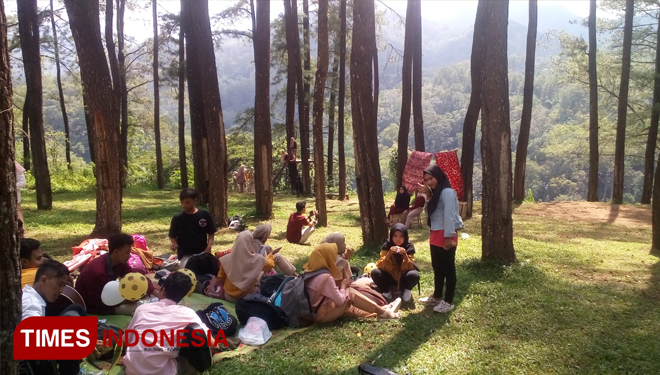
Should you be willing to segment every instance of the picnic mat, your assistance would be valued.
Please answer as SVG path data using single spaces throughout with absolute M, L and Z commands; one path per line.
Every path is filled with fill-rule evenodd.
M 182 304 L 196 311 L 203 309 L 212 303 L 218 302 L 222 302 L 229 313 L 235 316 L 235 305 L 229 302 L 208 297 L 194 292 L 192 295 L 183 299 Z M 102 370 L 111 375 L 125 375 L 121 360 L 110 372 L 111 362 L 97 361 L 91 364 L 84 360 L 81 366 L 83 373 L 95 373 Z M 252 346 L 241 344 L 236 349 L 229 351 L 225 351 L 218 353 L 213 356 L 213 362 L 216 363 L 226 358 L 230 358 L 249 353 L 259 348 Z M 307 328 L 288 328 L 272 331 L 272 336 L 264 346 L 280 342 L 292 335 L 307 329 Z M 106 323 L 125 329 L 131 321 L 131 317 L 127 316 L 111 315 L 100 315 L 97 319 L 106 319 Z

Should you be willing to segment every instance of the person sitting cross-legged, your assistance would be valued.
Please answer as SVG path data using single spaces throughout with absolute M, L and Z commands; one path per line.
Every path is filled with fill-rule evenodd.
M 36 273 L 33 285 L 24 285 L 22 293 L 22 320 L 33 317 L 42 317 L 46 316 L 46 307 L 47 303 L 52 303 L 56 301 L 69 280 L 69 271 L 67 267 L 56 261 L 48 259 L 41 264 Z M 42 375 L 71 375 L 78 374 L 80 370 L 80 360 L 59 360 L 55 361 L 26 361 L 21 365 L 29 368 L 32 373 Z M 86 316 L 85 310 L 82 305 L 72 304 L 60 313 L 59 316 Z
M 286 237 L 287 241 L 291 243 L 302 244 L 306 243 L 310 236 L 315 230 L 314 224 L 317 222 L 312 218 L 316 215 L 313 210 L 308 218 L 304 216 L 306 209 L 306 203 L 304 200 L 296 203 L 296 212 L 291 213 L 287 226 Z
M 133 237 L 127 234 L 122 233 L 110 236 L 108 240 L 109 253 L 100 256 L 93 260 L 83 268 L 77 280 L 75 287 L 85 302 L 89 313 L 104 315 L 131 315 L 137 306 L 136 304 L 127 302 L 114 306 L 108 306 L 103 302 L 101 297 L 104 286 L 109 282 L 132 272 L 136 272 L 144 274 L 144 271 L 133 269 L 127 264 L 131 253 L 131 248 L 134 242 Z M 147 277 L 148 287 L 147 294 L 152 294 L 155 288 Z
M 376 264 L 377 268 L 371 271 L 371 277 L 384 297 L 388 300 L 392 299 L 392 294 L 390 290 L 403 291 L 403 302 L 409 302 L 412 298 L 412 288 L 419 283 L 420 276 L 414 261 L 415 247 L 409 240 L 407 229 L 403 224 L 397 223 L 391 227 L 389 239 L 384 243 L 380 254 L 380 258 Z
M 142 305 L 137 308 L 127 330 L 136 330 L 139 337 L 143 337 L 145 331 L 152 330 L 157 333 L 166 332 L 169 336 L 171 329 L 175 332 L 182 330 L 191 324 L 198 324 L 205 332 L 209 331 L 194 310 L 188 307 L 178 304 L 190 291 L 192 287 L 192 281 L 185 273 L 175 272 L 166 277 L 163 281 L 162 287 L 155 292 L 160 301 Z M 168 375 L 196 373 L 188 360 L 181 356 L 179 350 L 172 350 L 167 340 L 158 340 L 153 347 L 146 347 L 144 341 L 151 345 L 154 336 L 147 334 L 145 340 L 140 340 L 135 347 L 127 348 L 126 354 L 123 359 L 126 375 Z

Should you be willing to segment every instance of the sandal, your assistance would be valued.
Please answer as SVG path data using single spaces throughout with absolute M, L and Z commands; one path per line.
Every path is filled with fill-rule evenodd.
M 398 312 L 388 309 L 383 313 L 379 315 L 378 316 L 378 320 L 396 320 L 401 319 L 401 314 Z

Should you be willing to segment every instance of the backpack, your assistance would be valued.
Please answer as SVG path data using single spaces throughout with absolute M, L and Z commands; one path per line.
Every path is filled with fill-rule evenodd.
M 266 322 L 269 330 L 273 331 L 287 326 L 288 322 L 287 317 L 283 310 L 269 302 L 268 299 L 258 294 L 251 294 L 237 301 L 235 307 L 236 316 L 243 327 L 246 325 L 250 317 L 258 317 Z
M 280 307 L 288 317 L 288 325 L 293 328 L 305 327 L 313 324 L 315 313 L 312 308 L 312 303 L 310 300 L 306 287 L 305 282 L 312 277 L 330 272 L 326 269 L 322 269 L 307 273 L 304 273 L 298 277 L 289 280 L 282 283 L 281 290 L 274 295 L 273 302 L 280 298 L 280 305 L 274 304 Z
M 282 283 L 286 279 L 286 275 L 276 274 L 274 275 L 266 275 L 262 276 L 260 283 L 260 293 L 266 297 L 271 297 L 271 295 L 279 289 Z

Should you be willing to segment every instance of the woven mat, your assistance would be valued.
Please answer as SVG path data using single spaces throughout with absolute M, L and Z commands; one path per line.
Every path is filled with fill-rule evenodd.
M 189 297 L 185 297 L 182 304 L 195 310 L 200 310 L 205 308 L 212 303 L 221 301 L 230 313 L 235 316 L 235 305 L 229 302 L 208 297 L 195 293 Z M 112 375 L 125 375 L 122 364 L 121 358 L 117 364 L 110 372 L 111 362 L 97 361 L 93 363 L 83 362 L 81 366 L 85 373 L 88 372 L 92 373 L 101 370 Z M 241 343 L 235 350 L 221 352 L 213 355 L 213 362 L 217 363 L 224 359 L 238 356 L 250 353 L 260 347 L 245 345 Z M 264 346 L 280 342 L 294 334 L 305 330 L 308 328 L 300 328 L 296 329 L 288 328 L 277 330 L 272 332 L 273 336 L 269 340 Z M 114 325 L 124 329 L 130 324 L 131 317 L 127 316 L 109 315 L 101 315 L 97 319 L 106 319 L 106 323 Z

